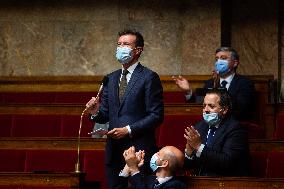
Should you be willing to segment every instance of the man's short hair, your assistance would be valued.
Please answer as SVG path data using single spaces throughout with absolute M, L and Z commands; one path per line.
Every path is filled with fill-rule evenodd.
M 135 30 L 130 29 L 126 29 L 121 31 L 118 33 L 119 38 L 120 37 L 124 35 L 135 35 L 136 37 L 136 41 L 135 46 L 138 47 L 142 47 L 143 49 L 144 45 L 144 39 L 141 33 Z
M 220 100 L 219 105 L 223 108 L 227 107 L 228 109 L 229 114 L 232 110 L 232 105 L 231 98 L 229 94 L 226 89 L 220 88 L 211 88 L 213 89 L 208 89 L 206 93 L 207 94 L 215 94 L 219 96 Z
M 221 47 L 217 49 L 216 50 L 215 54 L 217 54 L 219 52 L 230 52 L 231 58 L 232 60 L 236 60 L 239 61 L 239 56 L 236 50 L 230 47 Z

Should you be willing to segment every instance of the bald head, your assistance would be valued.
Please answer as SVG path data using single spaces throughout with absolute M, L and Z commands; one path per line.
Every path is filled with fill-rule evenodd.
M 169 167 L 172 173 L 176 172 L 179 169 L 183 167 L 184 158 L 184 154 L 177 148 L 173 146 L 164 146 L 160 151 L 162 155 L 163 153 L 163 159 L 167 159 L 169 162 Z

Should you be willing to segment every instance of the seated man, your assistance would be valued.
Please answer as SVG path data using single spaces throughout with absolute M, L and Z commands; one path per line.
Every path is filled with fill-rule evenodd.
M 186 185 L 174 176 L 176 172 L 182 168 L 184 160 L 184 155 L 180 150 L 175 147 L 171 146 L 165 146 L 160 151 L 153 155 L 151 159 L 150 164 L 151 169 L 155 172 L 155 176 L 144 176 L 140 173 L 139 168 L 144 162 L 144 155 L 145 155 L 144 151 L 140 151 L 135 153 L 135 148 L 131 147 L 123 153 L 126 164 L 124 168 L 120 174 L 121 178 L 125 179 L 130 175 L 129 181 L 131 186 L 130 188 L 140 189 L 153 189 L 151 188 L 160 189 L 185 189 Z
M 186 127 L 184 136 L 187 140 L 185 152 L 186 157 L 185 160 L 185 168 L 193 169 L 195 175 L 204 176 L 249 176 L 249 153 L 248 134 L 246 128 L 240 125 L 231 115 L 231 103 L 230 98 L 226 90 L 213 89 L 206 92 L 203 105 L 203 116 L 204 120 L 201 121 L 194 126 Z
M 242 75 L 236 73 L 239 62 L 239 56 L 235 50 L 229 47 L 221 47 L 216 50 L 215 55 L 215 61 L 213 75 L 212 79 L 206 81 L 204 85 L 204 89 L 213 88 L 217 88 L 222 87 L 227 89 L 230 96 L 232 100 L 233 112 L 232 112 L 235 117 L 242 121 L 247 121 L 251 119 L 252 111 L 253 113 L 255 94 L 255 90 L 253 82 L 246 77 Z M 194 102 L 192 91 L 190 84 L 185 78 L 181 76 L 177 77 L 173 76 L 173 80 L 174 80 L 178 87 L 187 92 L 186 98 L 188 102 L 189 101 Z

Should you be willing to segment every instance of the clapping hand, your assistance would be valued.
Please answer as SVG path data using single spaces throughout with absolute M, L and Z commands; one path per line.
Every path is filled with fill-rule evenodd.
M 145 154 L 144 151 L 141 151 L 135 152 L 135 147 L 133 146 L 128 149 L 124 151 L 123 156 L 125 160 L 126 164 L 124 168 L 124 170 L 127 170 L 127 172 L 132 174 L 139 171 L 139 167 L 141 167 L 144 163 L 144 158 Z
M 201 143 L 201 139 L 200 135 L 197 130 L 195 130 L 193 126 L 192 126 L 185 128 L 185 132 L 184 137 L 186 138 L 187 142 L 187 146 L 193 150 L 198 150 L 199 146 L 200 148 Z

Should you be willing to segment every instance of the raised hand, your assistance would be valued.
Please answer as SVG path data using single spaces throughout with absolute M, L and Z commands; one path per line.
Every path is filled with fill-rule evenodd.
M 184 91 L 188 92 L 192 90 L 190 85 L 188 81 L 188 80 L 183 77 L 179 75 L 178 77 L 174 76 L 172 76 L 172 78 L 175 82 L 178 87 Z

